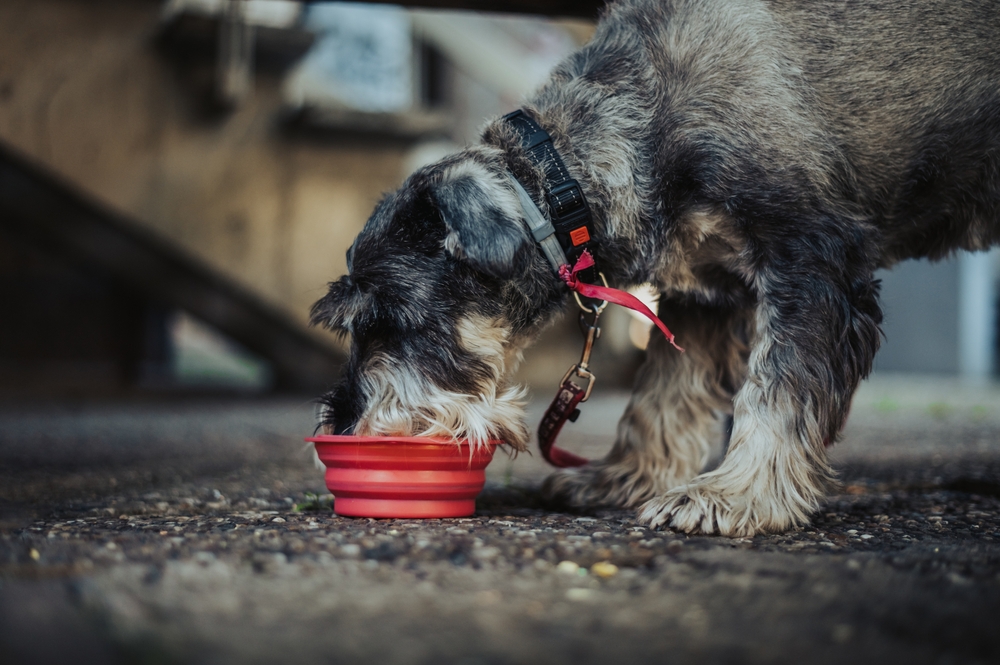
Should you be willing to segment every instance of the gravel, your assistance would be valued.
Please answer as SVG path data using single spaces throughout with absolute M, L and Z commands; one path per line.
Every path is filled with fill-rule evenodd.
M 629 511 L 558 512 L 543 504 L 536 489 L 546 470 L 536 456 L 494 460 L 474 518 L 434 520 L 375 520 L 338 517 L 300 437 L 311 432 L 312 407 L 304 400 L 58 406 L 0 410 L 0 661 L 48 662 L 69 657 L 78 662 L 237 663 L 438 663 L 777 662 L 995 662 L 1000 652 L 996 619 L 1000 606 L 1000 402 L 993 390 L 966 391 L 940 382 L 883 381 L 862 389 L 835 460 L 843 482 L 808 527 L 746 539 L 694 536 L 643 528 Z M 566 432 L 566 447 L 593 457 L 606 448 L 624 397 L 615 395 L 588 402 L 580 433 Z

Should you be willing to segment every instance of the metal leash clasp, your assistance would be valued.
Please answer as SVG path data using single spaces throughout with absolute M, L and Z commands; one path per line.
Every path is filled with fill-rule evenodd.
M 584 395 L 580 402 L 588 401 L 597 378 L 589 369 L 589 362 L 595 341 L 600 338 L 601 332 L 598 322 L 600 315 L 604 308 L 605 303 L 600 306 L 593 305 L 591 310 L 593 317 L 592 321 L 587 321 L 587 312 L 581 312 L 580 317 L 581 329 L 584 335 L 584 346 L 580 361 L 569 369 L 564 376 L 561 383 L 564 384 L 574 375 L 579 378 L 587 380 L 587 384 Z
M 594 311 L 595 313 L 595 319 L 594 323 L 596 324 L 596 319 L 604 310 L 607 306 L 608 302 L 605 300 L 600 301 L 600 305 L 594 305 L 589 298 L 586 304 L 578 292 L 574 290 L 573 295 L 578 306 L 586 315 Z M 610 286 L 603 272 L 597 274 L 599 275 L 604 287 Z

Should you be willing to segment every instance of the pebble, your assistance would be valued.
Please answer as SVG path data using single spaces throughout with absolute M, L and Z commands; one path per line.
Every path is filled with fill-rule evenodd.
M 482 561 L 487 561 L 495 559 L 499 556 L 500 552 L 499 548 L 490 546 L 474 549 L 472 555 L 474 559 Z
M 591 567 L 591 573 L 601 578 L 611 578 L 618 574 L 619 570 L 618 566 L 606 561 L 594 563 Z
M 578 574 L 580 567 L 578 564 L 572 561 L 564 560 L 559 563 L 556 568 L 558 572 L 565 574 L 572 575 Z
M 595 594 L 593 590 L 585 588 L 571 588 L 566 591 L 565 595 L 568 600 L 576 602 L 583 602 L 591 600 Z

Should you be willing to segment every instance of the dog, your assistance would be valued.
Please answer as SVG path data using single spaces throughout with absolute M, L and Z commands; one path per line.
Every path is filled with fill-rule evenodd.
M 659 312 L 687 351 L 680 354 L 654 332 L 611 452 L 599 462 L 554 473 L 543 486 L 546 495 L 577 507 L 633 507 L 650 527 L 740 537 L 806 524 L 835 476 L 827 461 L 827 444 L 837 439 L 858 384 L 869 372 L 882 335 L 877 270 L 913 256 L 940 259 L 956 249 L 983 250 L 998 242 L 1000 207 L 1000 5 L 990 0 L 875 0 L 863 3 L 769 0 L 621 0 L 606 7 L 592 40 L 556 68 L 523 110 L 544 129 L 590 206 L 594 249 L 607 280 L 622 288 L 650 282 L 660 292 Z M 323 399 L 321 426 L 327 433 L 447 435 L 482 442 L 498 438 L 523 451 L 529 437 L 523 418 L 524 391 L 510 381 L 524 348 L 566 308 L 568 292 L 527 228 L 517 185 L 549 216 L 545 169 L 531 159 L 514 127 L 500 118 L 486 124 L 480 143 L 416 172 L 380 203 L 348 252 L 348 270 L 312 308 L 313 322 L 351 335 L 351 356 L 341 383 Z M 727 417 L 733 417 L 729 448 L 716 469 L 702 473 Z

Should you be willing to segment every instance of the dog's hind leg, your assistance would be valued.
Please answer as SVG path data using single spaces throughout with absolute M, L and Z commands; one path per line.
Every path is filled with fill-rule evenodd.
M 833 475 L 827 463 L 825 443 L 835 439 L 847 416 L 853 391 L 870 369 L 879 341 L 880 310 L 877 301 L 878 287 L 870 269 L 857 263 L 865 253 L 844 243 L 849 238 L 827 238 L 823 244 L 803 233 L 800 242 L 781 257 L 794 257 L 794 264 L 785 263 L 782 271 L 762 271 L 758 283 L 760 291 L 747 378 L 734 399 L 734 427 L 730 447 L 721 465 L 684 486 L 667 491 L 646 503 L 639 511 L 640 520 L 654 527 L 668 526 L 687 532 L 717 533 L 730 536 L 747 536 L 766 531 L 780 531 L 809 520 Z
M 617 439 L 611 451 L 604 459 L 579 468 L 560 470 L 547 479 L 543 491 L 548 497 L 578 507 L 605 505 L 609 506 L 632 507 L 692 479 L 705 467 L 714 448 L 721 443 L 725 415 L 732 412 L 732 395 L 742 381 L 746 363 L 745 316 L 733 310 L 664 300 L 660 307 L 660 316 L 668 323 L 687 352 L 679 354 L 654 328 L 647 352 L 647 359 L 639 371 L 632 398 L 618 427 Z

